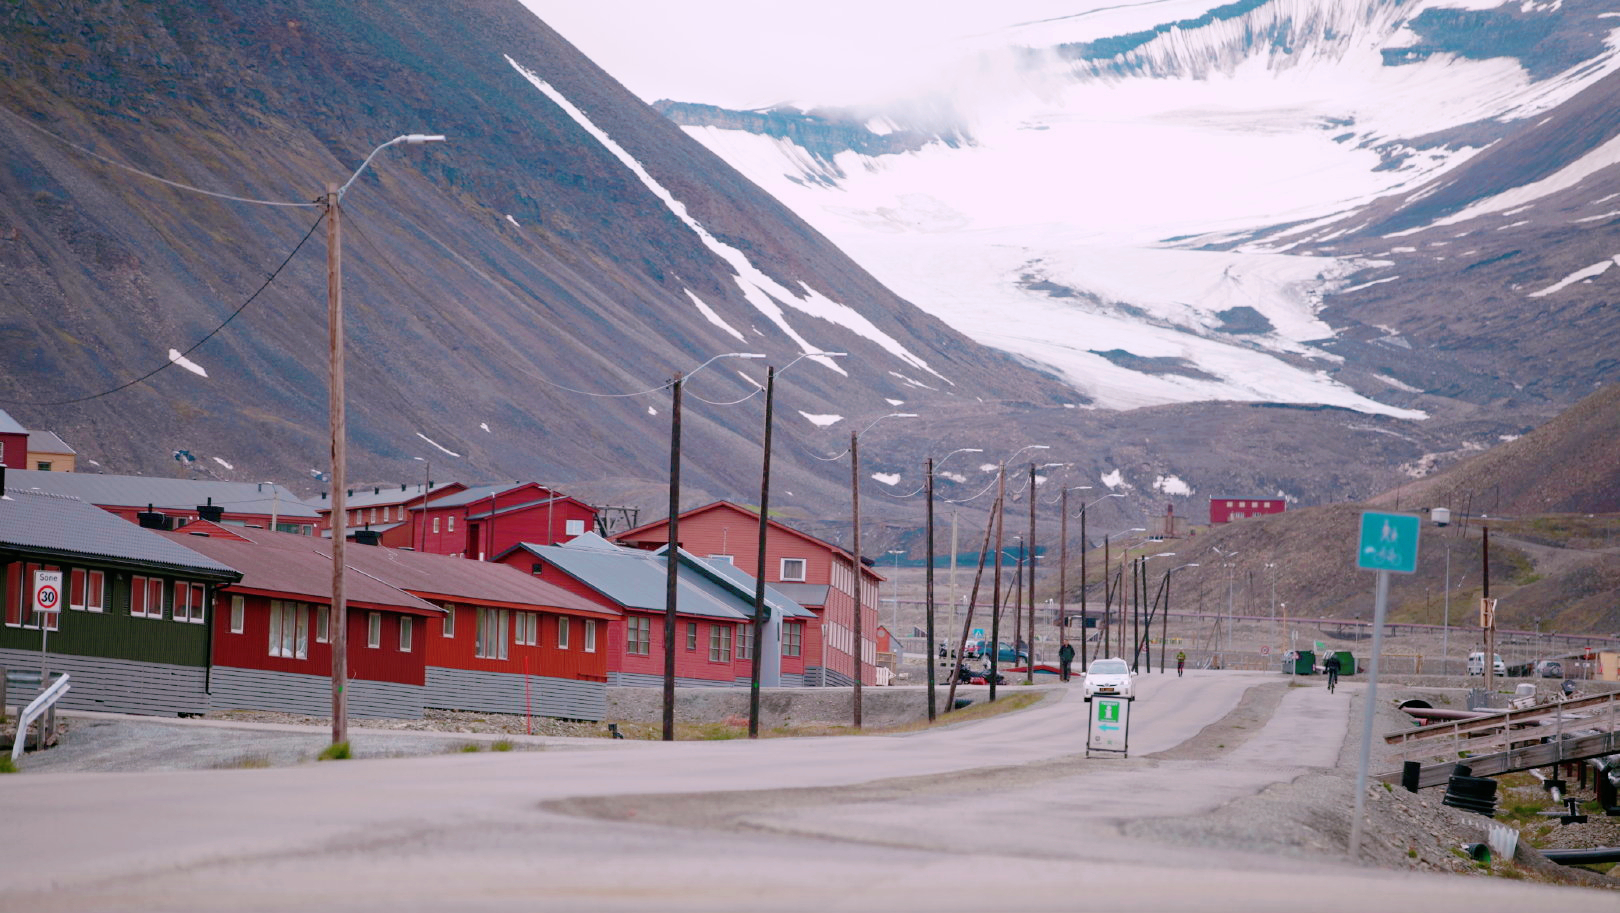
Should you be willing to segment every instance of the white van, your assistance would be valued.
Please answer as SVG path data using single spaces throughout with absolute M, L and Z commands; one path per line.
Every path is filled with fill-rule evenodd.
M 1467 675 L 1484 675 L 1484 652 L 1474 652 L 1469 654 L 1467 661 Z M 1504 661 L 1499 654 L 1494 654 L 1493 675 L 1506 678 L 1506 669 Z

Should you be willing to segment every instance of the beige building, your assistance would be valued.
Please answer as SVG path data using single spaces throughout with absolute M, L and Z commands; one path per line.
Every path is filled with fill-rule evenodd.
M 28 432 L 27 459 L 27 468 L 31 470 L 73 472 L 76 468 L 76 452 L 53 432 L 32 430 Z

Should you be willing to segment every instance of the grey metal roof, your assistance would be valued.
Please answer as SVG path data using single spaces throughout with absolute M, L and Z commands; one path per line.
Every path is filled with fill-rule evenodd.
M 798 583 L 778 583 L 772 585 L 801 606 L 825 606 L 831 586 L 825 585 Z
M 0 433 L 19 434 L 28 434 L 27 430 L 4 411 L 0 409 Z
M 400 504 L 404 501 L 421 497 L 424 487 L 423 483 L 419 482 L 414 484 L 407 484 L 403 490 L 399 485 L 377 485 L 359 486 L 351 489 L 353 493 L 345 496 L 346 508 L 351 509 Z M 331 509 L 331 498 L 329 492 L 323 492 L 320 496 L 310 499 L 309 505 L 320 511 L 327 511 Z M 456 482 L 439 482 L 435 481 L 428 490 L 432 492 L 441 490 Z
M 26 550 L 44 550 L 63 554 L 163 566 L 173 569 L 196 571 L 211 575 L 238 576 L 232 568 L 94 506 L 74 498 L 7 487 L 0 502 L 0 546 Z
M 757 578 L 729 562 L 704 559 L 682 549 L 683 564 L 692 567 L 700 573 L 708 572 L 725 578 L 731 589 L 746 601 L 750 615 Z M 812 618 L 814 614 L 779 590 L 775 585 L 767 583 L 765 590 L 765 603 L 773 613 L 785 618 Z
M 193 510 L 209 501 L 229 512 L 269 514 L 274 510 L 280 517 L 314 519 L 318 517 L 317 512 L 282 486 L 274 483 L 237 482 L 112 475 L 95 473 L 12 470 L 7 473 L 7 487 L 67 495 L 95 505 L 140 508 L 150 505 L 170 509 Z
M 488 500 L 492 495 L 505 492 L 528 483 L 512 482 L 474 486 L 431 502 L 428 507 L 435 508 L 461 506 L 480 500 Z
M 53 432 L 38 430 L 29 430 L 28 450 L 35 452 L 58 454 L 76 454 L 75 450 Z
M 664 557 L 643 550 L 623 548 L 607 542 L 594 534 L 586 534 L 564 545 L 552 546 L 524 543 L 519 547 L 596 589 L 620 605 L 647 611 L 665 610 L 666 565 Z M 726 586 L 691 572 L 678 577 L 676 607 L 679 614 L 734 620 L 751 618 L 752 604 L 745 604 Z

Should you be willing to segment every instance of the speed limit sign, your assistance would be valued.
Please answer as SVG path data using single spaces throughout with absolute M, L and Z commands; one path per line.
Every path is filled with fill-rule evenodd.
M 34 612 L 44 614 L 57 613 L 61 611 L 61 606 L 63 583 L 63 573 L 59 571 L 41 571 L 34 572 L 33 600 Z
M 1269 655 L 1271 651 L 1271 647 L 1268 645 L 1262 645 L 1260 648 L 1261 655 Z

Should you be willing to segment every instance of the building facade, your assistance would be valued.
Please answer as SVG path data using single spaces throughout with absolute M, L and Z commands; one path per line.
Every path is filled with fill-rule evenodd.
M 1286 510 L 1286 498 L 1226 497 L 1212 497 L 1210 501 L 1209 514 L 1211 524 L 1222 524 L 1256 516 L 1281 513 Z

